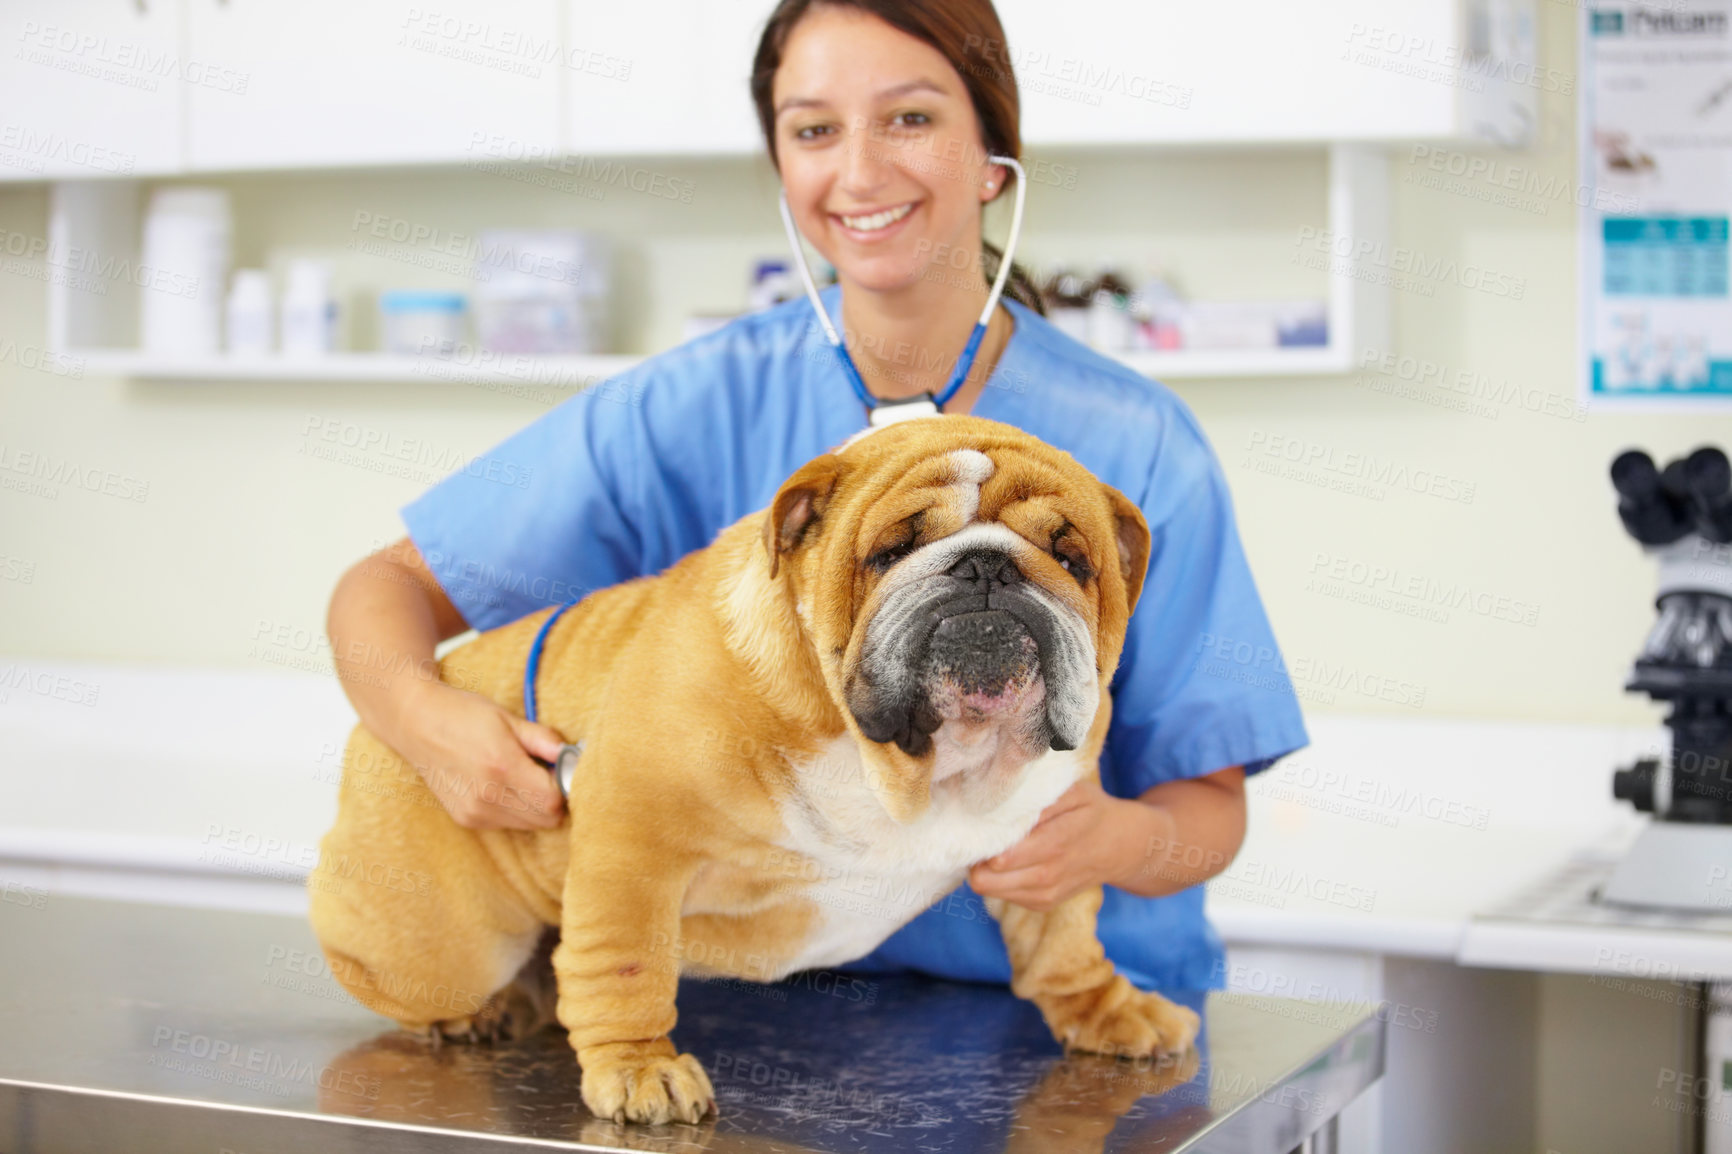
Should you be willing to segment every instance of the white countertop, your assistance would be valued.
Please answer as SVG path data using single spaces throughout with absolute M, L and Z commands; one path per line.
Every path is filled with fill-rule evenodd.
M 1251 781 L 1249 834 L 1236 861 L 1209 886 L 1208 912 L 1227 943 L 1397 954 L 1513 968 L 1591 970 L 1611 945 L 1647 958 L 1672 959 L 1682 973 L 1732 977 L 1732 933 L 1702 933 L 1667 919 L 1576 926 L 1495 915 L 1515 897 L 1577 862 L 1576 872 L 1621 851 L 1647 819 L 1610 797 L 1611 771 L 1663 748 L 1666 730 L 1315 714 L 1306 719 L 1314 743 Z M 355 716 L 333 678 L 275 671 L 76 665 L 0 659 L 0 882 L 61 891 L 281 911 L 304 910 L 304 863 L 333 818 L 340 757 Z

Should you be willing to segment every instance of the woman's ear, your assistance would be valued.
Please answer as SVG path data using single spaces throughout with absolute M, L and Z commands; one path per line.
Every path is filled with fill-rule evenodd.
M 1127 617 L 1134 609 L 1144 583 L 1151 550 L 1151 535 L 1145 518 L 1140 509 L 1117 489 L 1103 483 L 1102 487 L 1109 498 L 1114 516 L 1120 571 L 1126 583 L 1127 599 Z
M 982 203 L 992 202 L 1004 187 L 1008 172 L 1005 166 L 993 164 L 984 168 L 983 182 L 980 189 L 980 196 Z
M 843 467 L 840 456 L 831 452 L 808 462 L 782 485 L 766 515 L 763 528 L 763 539 L 769 560 L 771 579 L 776 578 L 781 557 L 800 545 L 808 528 L 822 516 Z

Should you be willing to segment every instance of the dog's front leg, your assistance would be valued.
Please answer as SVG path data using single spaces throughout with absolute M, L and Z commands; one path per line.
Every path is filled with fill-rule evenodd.
M 1195 1037 L 1201 1024 L 1197 1014 L 1156 994 L 1141 991 L 1116 971 L 1105 955 L 1096 931 L 1097 916 L 1104 897 L 1101 886 L 1085 889 L 1042 913 L 991 897 L 985 903 L 999 923 L 1012 965 L 1012 991 L 1037 1005 L 1057 1040 L 1068 1049 L 1128 1057 L 1183 1053 Z
M 574 822 L 571 859 L 563 893 L 561 939 L 552 957 L 558 984 L 557 1017 L 568 1032 L 582 1069 L 581 1094 L 590 1111 L 605 1119 L 651 1123 L 697 1121 L 714 1108 L 714 1090 L 697 1059 L 677 1052 L 669 1036 L 675 1022 L 679 970 L 680 912 L 685 890 L 694 870 L 666 847 L 626 840 L 633 823 L 617 820 Z

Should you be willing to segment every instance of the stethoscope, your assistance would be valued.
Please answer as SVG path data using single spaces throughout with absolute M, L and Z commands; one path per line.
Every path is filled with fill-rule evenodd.
M 969 374 L 1009 275 L 1023 217 L 1027 181 L 1022 167 L 1014 157 L 993 155 L 987 161 L 1013 169 L 1016 173 L 1014 211 L 1009 237 L 986 304 L 944 388 L 935 396 L 929 392 L 901 400 L 883 400 L 870 394 L 857 367 L 823 305 L 806 259 L 785 192 L 778 197 L 782 220 L 806 294 L 853 390 L 868 410 L 869 425 L 877 427 L 909 417 L 939 415 L 944 405 L 957 394 Z
M 912 417 L 940 415 L 943 406 L 958 392 L 971 369 L 1009 275 L 1023 217 L 1026 187 L 1025 171 L 1015 157 L 988 156 L 989 162 L 1012 168 L 1016 174 L 1015 200 L 1009 237 L 988 300 L 944 388 L 935 396 L 929 392 L 902 400 L 881 400 L 871 394 L 824 307 L 807 263 L 785 192 L 778 197 L 781 215 L 805 291 L 850 384 L 867 409 L 870 426 L 875 428 Z M 537 722 L 536 678 L 548 634 L 563 614 L 578 602 L 572 601 L 555 609 L 534 636 L 526 664 L 522 692 L 525 719 Z M 533 759 L 551 770 L 562 796 L 568 799 L 583 742 L 564 744 L 553 763 L 532 755 Z
M 526 663 L 522 693 L 525 720 L 532 722 L 538 722 L 536 679 L 548 634 L 561 616 L 580 601 L 574 600 L 558 607 L 541 626 L 533 639 Z M 583 741 L 562 744 L 554 762 L 550 762 L 531 754 L 531 759 L 551 770 L 562 797 L 568 799 L 578 760 L 583 750 Z

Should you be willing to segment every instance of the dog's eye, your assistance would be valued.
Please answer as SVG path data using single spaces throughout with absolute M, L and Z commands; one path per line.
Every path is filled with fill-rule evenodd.
M 1085 585 L 1093 574 L 1086 556 L 1070 523 L 1066 520 L 1052 535 L 1048 548 L 1055 560 L 1081 584 Z
M 867 567 L 881 573 L 887 570 L 914 550 L 917 546 L 925 514 L 923 510 L 907 518 L 901 525 L 901 530 L 908 535 L 899 543 L 883 548 L 868 557 L 865 563 Z
M 1076 546 L 1061 541 L 1055 546 L 1054 555 L 1059 564 L 1081 584 L 1086 584 L 1093 574 L 1086 557 Z
M 901 544 L 884 549 L 870 556 L 867 560 L 867 565 L 881 572 L 885 571 L 914 550 L 915 546 L 914 540 L 910 540 Z

